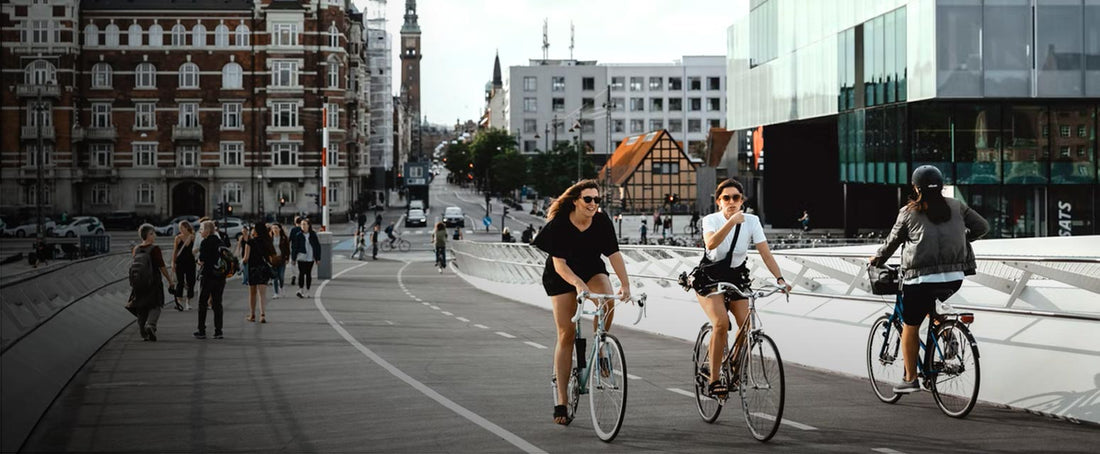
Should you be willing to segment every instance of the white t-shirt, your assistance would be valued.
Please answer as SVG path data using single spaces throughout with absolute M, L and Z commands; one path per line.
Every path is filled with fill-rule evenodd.
M 750 245 L 754 245 L 766 241 L 763 229 L 758 217 L 751 214 L 744 214 L 744 221 L 741 225 L 741 229 L 737 244 L 733 249 L 733 255 L 731 259 L 731 267 L 736 267 L 745 262 Z M 716 249 L 706 249 L 706 257 L 713 261 L 718 261 L 725 257 L 730 249 L 737 226 L 731 228 L 726 236 Z M 726 217 L 719 211 L 706 216 L 702 220 L 702 232 L 717 232 L 727 221 Z

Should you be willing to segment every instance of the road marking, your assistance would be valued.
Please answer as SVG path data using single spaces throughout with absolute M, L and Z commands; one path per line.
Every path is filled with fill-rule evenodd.
M 817 428 L 812 426 L 801 423 L 796 422 L 788 419 L 783 419 L 780 424 L 785 424 L 799 429 L 808 431 L 813 430 L 818 430 Z M 753 415 L 766 419 L 773 421 L 776 420 L 774 416 L 758 412 L 754 412 Z
M 446 311 L 445 311 L 440 312 L 444 315 L 449 316 L 453 316 L 454 314 L 450 312 Z
M 694 399 L 696 397 L 694 393 L 677 388 L 665 388 L 669 391 L 686 396 L 690 397 Z
M 884 454 L 904 454 L 903 452 L 899 451 L 889 448 L 875 448 L 871 451 L 878 452 Z
M 636 380 L 641 380 L 642 378 L 638 376 L 631 374 L 628 373 L 627 376 L 629 379 Z
M 394 322 L 389 320 L 385 320 L 386 323 L 392 326 L 392 325 L 396 325 L 395 324 Z
M 394 376 L 403 381 L 421 393 L 461 416 L 526 452 L 543 454 L 547 452 L 522 438 L 458 404 L 402 371 L 362 344 L 337 322 L 324 306 L 320 295 L 331 279 L 322 282 L 314 296 L 315 305 L 333 329 L 350 344 L 371 361 L 385 369 Z M 342 271 L 333 276 L 334 279 L 366 264 L 360 264 Z M 401 280 L 401 273 L 412 263 L 408 263 L 399 270 L 397 277 Z
M 432 306 L 428 306 L 434 310 L 440 311 L 442 309 L 439 307 L 434 305 L 430 305 Z
M 530 341 L 525 341 L 524 343 L 530 346 L 540 349 L 547 349 L 547 347 L 537 343 Z M 497 333 L 500 334 L 502 333 Z
M 499 331 L 494 334 L 496 334 L 506 338 L 513 339 L 517 337 L 515 336 L 505 332 L 501 332 Z
M 430 302 L 423 301 L 421 305 L 430 306 Z
M 457 320 L 467 323 L 471 321 L 470 320 L 463 317 L 456 317 Z
M 482 329 L 489 329 L 489 327 L 481 324 L 475 324 L 474 326 L 479 328 Z
M 423 300 L 421 298 L 413 296 L 413 299 L 418 302 L 422 302 Z

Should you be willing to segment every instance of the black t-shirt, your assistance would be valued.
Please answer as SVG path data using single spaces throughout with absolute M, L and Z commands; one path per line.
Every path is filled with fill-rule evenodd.
M 563 258 L 575 274 L 585 279 L 597 273 L 607 271 L 600 255 L 609 256 L 619 251 L 617 239 L 612 222 L 605 213 L 597 213 L 593 218 L 591 225 L 584 231 L 579 231 L 566 214 L 557 216 L 546 225 L 531 243 L 551 256 L 547 262 L 547 272 L 554 272 L 551 257 Z

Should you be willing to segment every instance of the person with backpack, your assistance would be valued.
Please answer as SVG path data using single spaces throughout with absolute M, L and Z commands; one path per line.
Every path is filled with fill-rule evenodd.
M 267 283 L 272 279 L 273 270 L 270 261 L 270 257 L 276 254 L 271 240 L 270 233 L 265 223 L 261 221 L 255 225 L 250 237 L 246 240 L 242 238 L 244 252 L 242 260 L 246 265 L 249 290 L 249 305 L 250 315 L 245 319 L 250 322 L 255 321 L 255 312 L 258 301 L 260 317 L 258 322 L 266 324 L 265 309 Z
M 311 284 L 312 279 L 311 275 L 314 264 L 319 263 L 321 255 L 320 245 L 316 233 L 312 231 L 311 224 L 308 219 L 303 219 L 301 223 L 301 231 L 292 241 L 291 254 L 297 262 L 299 272 L 298 281 L 298 291 L 295 295 L 301 298 L 307 297 Z
M 192 336 L 198 339 L 206 339 L 206 315 L 208 308 L 213 310 L 214 328 L 214 339 L 223 339 L 223 309 L 222 300 L 226 279 L 226 267 L 224 262 L 220 268 L 218 264 L 222 257 L 222 241 L 216 230 L 215 223 L 209 220 L 200 223 L 200 236 L 204 239 L 212 237 L 213 241 L 201 241 L 198 263 L 201 267 L 199 277 L 201 288 L 199 299 L 198 323 L 197 330 Z
M 157 324 L 164 301 L 164 289 L 161 279 L 162 275 L 170 286 L 174 285 L 172 277 L 167 271 L 161 248 L 154 244 L 156 238 L 155 227 L 147 223 L 141 225 L 138 230 L 142 243 L 133 248 L 132 253 L 133 258 L 129 275 L 129 280 L 132 288 L 129 306 L 137 317 L 139 332 L 144 341 L 156 342 Z

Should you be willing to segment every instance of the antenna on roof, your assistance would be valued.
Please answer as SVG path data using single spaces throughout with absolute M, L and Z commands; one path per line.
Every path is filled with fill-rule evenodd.
M 548 38 L 548 19 L 544 17 L 543 32 L 543 41 L 542 45 L 543 55 L 543 60 L 548 60 L 548 51 L 550 46 Z
M 571 20 L 570 27 L 570 44 L 569 48 L 570 50 L 570 60 L 573 60 L 574 40 L 574 26 Z

